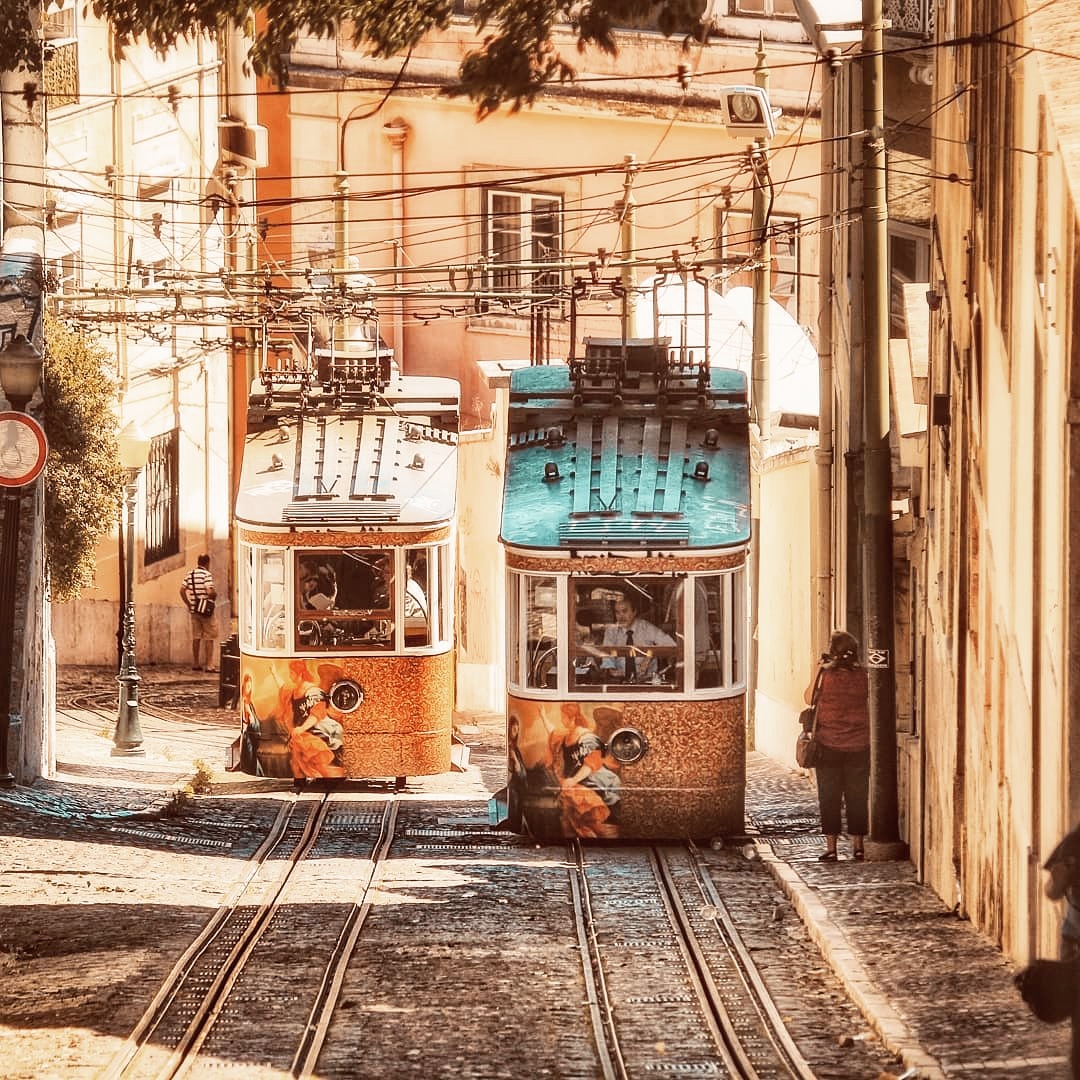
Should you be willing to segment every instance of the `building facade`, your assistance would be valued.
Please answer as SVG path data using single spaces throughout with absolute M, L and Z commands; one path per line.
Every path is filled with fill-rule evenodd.
M 934 230 L 929 295 L 932 308 L 928 378 L 932 417 L 926 457 L 926 544 L 918 596 L 925 615 L 920 697 L 923 738 L 911 770 L 921 781 L 919 865 L 933 887 L 1018 960 L 1034 954 L 1054 955 L 1060 912 L 1042 896 L 1042 862 L 1080 815 L 1078 716 L 1077 541 L 1080 529 L 1076 426 L 1080 373 L 1076 343 L 1077 285 L 1077 148 L 1080 129 L 1075 54 L 1080 42 L 1080 17 L 1071 8 L 945 4 L 937 40 L 965 43 L 937 50 L 938 103 L 934 119 Z
M 504 451 L 483 366 L 503 360 L 566 361 L 587 335 L 618 337 L 625 312 L 607 284 L 633 286 L 660 272 L 697 275 L 721 291 L 751 282 L 758 257 L 753 228 L 755 185 L 768 184 L 773 297 L 802 325 L 815 325 L 818 299 L 814 273 L 819 245 L 815 63 L 789 2 L 751 14 L 733 4 L 716 14 L 709 40 L 690 47 L 645 28 L 620 31 L 617 58 L 590 51 L 578 57 L 571 29 L 558 33 L 558 46 L 579 64 L 575 84 L 549 87 L 535 105 L 478 119 L 475 103 L 443 93 L 477 37 L 466 12 L 414 50 L 407 60 L 379 61 L 352 48 L 344 31 L 336 40 L 302 39 L 291 56 L 289 92 L 262 98 L 260 119 L 271 133 L 270 166 L 259 179 L 260 255 L 284 282 L 334 267 L 371 278 L 384 336 L 404 373 L 450 376 L 460 381 L 465 445 L 463 469 L 474 459 L 484 475 L 462 481 L 464 503 L 459 521 L 459 705 L 498 708 L 504 642 L 498 612 L 503 580 L 496 522 L 491 516 Z M 751 168 L 751 137 L 724 126 L 723 90 L 764 76 L 777 120 L 766 152 L 767 176 Z
M 210 554 L 219 589 L 221 630 L 228 633 L 230 586 L 230 375 L 235 358 L 220 277 L 230 264 L 242 226 L 234 217 L 227 156 L 221 151 L 220 117 L 227 114 L 227 80 L 218 43 L 202 38 L 182 43 L 163 58 L 136 44 L 118 56 L 110 29 L 73 0 L 50 3 L 44 18 L 47 141 L 44 194 L 45 253 L 55 313 L 103 348 L 109 357 L 107 374 L 116 380 L 118 429 L 133 422 L 149 440 L 149 457 L 141 475 L 137 499 L 133 581 L 139 663 L 185 661 L 191 654 L 186 612 L 177 598 L 182 577 L 203 551 Z M 60 663 L 117 663 L 125 598 L 124 536 L 117 529 L 100 544 L 97 577 L 79 599 L 54 607 L 53 628 Z

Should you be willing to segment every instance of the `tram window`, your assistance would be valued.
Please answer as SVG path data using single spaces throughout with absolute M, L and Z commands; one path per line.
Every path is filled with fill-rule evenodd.
M 681 605 L 668 603 L 672 583 L 670 578 L 636 578 L 630 579 L 595 579 L 574 585 L 571 618 L 573 629 L 571 688 L 583 689 L 612 684 L 637 684 L 642 690 L 655 689 L 675 691 L 682 690 Z M 664 620 L 669 613 L 671 617 L 668 625 Z
M 525 578 L 526 598 L 526 611 L 527 685 L 535 688 L 552 689 L 557 686 L 558 664 L 557 633 L 557 587 L 555 578 L 543 576 Z
M 699 646 L 695 652 L 695 686 L 701 688 L 738 686 L 745 681 L 742 660 L 745 632 L 744 579 L 742 570 L 703 576 L 696 578 L 695 607 L 695 623 L 707 624 L 708 648 L 700 649 L 700 638 L 703 631 L 698 632 Z
M 256 579 L 253 595 L 258 597 L 258 612 L 255 624 L 258 628 L 256 646 L 261 649 L 285 649 L 286 643 L 287 617 L 286 613 L 285 570 L 284 552 L 279 550 L 256 549 L 254 551 L 256 559 L 254 568 Z
M 394 585 L 393 552 L 361 548 L 297 551 L 294 570 L 296 619 L 295 636 L 297 648 L 316 650 L 388 650 L 394 647 L 394 622 L 391 601 Z
M 428 583 L 432 579 L 429 573 L 429 549 L 419 548 L 405 552 L 405 580 L 403 600 L 405 647 L 421 647 L 431 645 L 431 612 Z

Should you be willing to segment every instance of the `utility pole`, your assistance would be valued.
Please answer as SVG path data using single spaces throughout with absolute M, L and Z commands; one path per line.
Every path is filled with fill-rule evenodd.
M 622 305 L 623 321 L 620 329 L 624 340 L 632 335 L 637 298 L 634 290 L 636 285 L 632 263 L 636 255 L 636 204 L 633 194 L 633 185 L 638 169 L 635 155 L 624 155 L 624 197 L 615 207 L 620 223 L 620 237 L 622 264 L 620 272 L 621 284 L 624 290 Z
M 897 788 L 893 603 L 889 376 L 887 360 L 888 329 L 887 211 L 884 130 L 883 0 L 862 0 L 863 39 L 861 60 L 864 128 L 862 229 L 863 235 L 864 377 L 863 411 L 864 465 L 863 581 L 865 641 L 869 678 L 869 705 L 871 732 L 870 842 L 877 847 L 877 857 L 898 857 L 900 848 Z
M 769 207 L 766 201 L 767 188 L 770 184 L 767 157 L 768 139 L 761 135 L 750 149 L 750 161 L 753 177 L 752 227 L 754 256 L 753 298 L 752 357 L 751 369 L 753 414 L 758 426 L 760 455 L 767 456 L 771 433 L 770 366 L 769 361 L 769 323 L 771 291 L 771 238 L 769 234 Z M 764 90 L 767 99 L 770 75 L 767 65 L 763 34 L 759 34 L 759 41 L 755 71 L 755 85 Z

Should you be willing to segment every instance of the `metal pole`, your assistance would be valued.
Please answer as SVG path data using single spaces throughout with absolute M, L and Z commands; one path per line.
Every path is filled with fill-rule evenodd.
M 9 767 L 8 748 L 10 723 L 15 611 L 15 599 L 17 580 L 19 531 L 22 488 L 7 490 L 3 501 L 4 509 L 2 539 L 0 543 L 0 786 L 8 787 L 14 784 L 15 778 Z
M 615 204 L 615 208 L 620 220 L 621 257 L 623 264 L 620 269 L 621 284 L 624 290 L 624 302 L 623 307 L 624 325 L 620 328 L 624 340 L 634 335 L 635 316 L 637 301 L 635 290 L 636 281 L 631 263 L 636 257 L 636 201 L 633 194 L 633 185 L 638 169 L 635 155 L 624 155 L 624 198 Z
M 752 230 L 754 251 L 752 353 L 752 393 L 753 415 L 758 427 L 761 457 L 767 455 L 771 432 L 770 374 L 769 353 L 769 320 L 771 292 L 771 238 L 769 234 L 769 208 L 766 202 L 766 186 L 769 181 L 766 155 L 768 140 L 763 137 L 756 140 L 750 151 L 750 162 L 753 174 Z M 768 92 L 770 74 L 765 62 L 764 37 L 760 34 L 754 84 Z
M 124 606 L 123 641 L 121 668 L 117 678 L 120 685 L 118 715 L 114 738 L 113 756 L 131 756 L 145 753 L 139 715 L 138 686 L 141 680 L 136 668 L 135 612 L 133 588 L 134 580 L 135 508 L 140 469 L 129 469 L 126 490 L 126 534 L 125 557 L 126 602 Z
M 893 622 L 890 415 L 888 344 L 887 212 L 884 134 L 884 106 L 883 21 L 882 0 L 863 0 L 862 93 L 865 132 L 862 227 L 863 233 L 864 374 L 864 517 L 863 572 L 865 636 L 869 674 L 869 704 L 871 735 L 870 841 L 877 845 L 899 846 L 895 716 L 894 629 Z

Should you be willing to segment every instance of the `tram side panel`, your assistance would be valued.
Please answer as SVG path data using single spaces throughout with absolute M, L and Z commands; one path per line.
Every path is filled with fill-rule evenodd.
M 453 653 L 430 655 L 382 657 L 279 657 L 241 656 L 242 770 L 258 775 L 300 779 L 368 778 L 431 775 L 451 770 L 453 698 Z
M 745 790 L 745 696 L 692 702 L 554 702 L 510 697 L 508 719 L 509 821 L 520 830 L 546 842 L 573 837 L 604 839 L 641 839 L 704 838 L 742 832 Z M 635 761 L 619 751 L 629 732 L 642 740 L 643 752 Z

